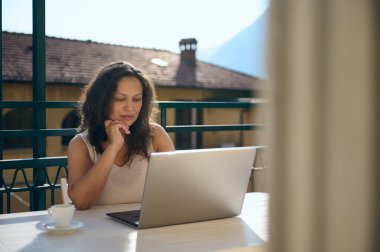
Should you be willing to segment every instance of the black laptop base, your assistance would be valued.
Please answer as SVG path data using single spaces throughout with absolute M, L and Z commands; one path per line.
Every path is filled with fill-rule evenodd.
M 139 224 L 140 214 L 140 210 L 136 210 L 132 211 L 124 211 L 120 212 L 106 213 L 106 215 L 117 221 L 128 225 L 135 228 L 138 228 Z

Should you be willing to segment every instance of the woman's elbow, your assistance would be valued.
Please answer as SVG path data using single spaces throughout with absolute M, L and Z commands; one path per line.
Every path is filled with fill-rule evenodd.
M 89 203 L 83 201 L 83 199 L 79 199 L 79 198 L 75 196 L 77 195 L 73 195 L 73 193 L 69 191 L 69 193 L 68 193 L 70 198 L 76 209 L 81 210 L 85 210 L 90 208 L 91 206 L 91 204 L 87 204 Z
M 76 209 L 79 210 L 86 210 L 90 208 L 90 206 L 88 205 L 77 203 L 73 202 L 73 204 L 74 204 Z

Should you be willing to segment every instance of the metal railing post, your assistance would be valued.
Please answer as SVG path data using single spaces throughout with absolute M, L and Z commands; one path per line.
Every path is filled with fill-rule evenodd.
M 166 116 L 167 108 L 161 104 L 160 104 L 159 108 L 160 107 L 161 121 L 161 125 L 165 130 L 166 128 Z
M 3 91 L 2 66 L 2 33 L 1 31 L 0 38 L 0 43 L 1 41 L 0 48 L 0 100 L 3 100 Z M 0 137 L 0 160 L 3 160 L 3 137 Z M 3 213 L 3 193 L 0 193 L 0 213 Z M 1 117 L 0 124 L 0 129 L 3 129 L 3 108 L 1 108 L 0 111 L 0 119 Z M 0 26 L 2 32 L 2 1 L 0 1 Z M 3 176 L 3 170 L 0 170 L 0 178 L 4 177 Z M 0 184 L 0 188 L 4 186 L 4 187 L 6 186 L 1 183 Z
M 36 158 L 46 157 L 46 136 L 41 134 L 40 133 L 40 129 L 46 129 L 46 109 L 40 101 L 46 101 L 46 60 L 45 56 L 46 52 L 45 47 L 45 0 L 33 0 L 33 104 L 34 102 L 33 111 L 33 129 L 38 132 L 38 133 L 33 142 L 33 157 Z M 46 179 L 44 171 L 45 167 L 43 163 L 36 161 L 33 166 L 33 180 L 34 188 L 31 199 L 31 210 L 37 210 L 46 209 L 46 189 L 37 189 L 36 186 L 40 186 L 44 184 Z

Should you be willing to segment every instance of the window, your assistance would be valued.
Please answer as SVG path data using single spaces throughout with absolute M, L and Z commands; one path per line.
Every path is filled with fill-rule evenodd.
M 183 132 L 179 133 L 176 133 L 175 148 L 179 150 L 182 149 L 191 149 L 202 148 L 202 140 L 203 136 L 202 132 Z M 175 125 L 202 125 L 203 121 L 202 118 L 203 112 L 202 114 L 202 109 L 176 109 L 175 121 Z
M 17 108 L 9 111 L 5 114 L 3 118 L 3 122 L 4 130 L 10 130 L 29 129 L 33 129 L 33 114 L 32 109 L 28 108 Z M 33 138 L 31 137 L 4 137 L 4 149 L 28 148 L 32 148 L 32 144 Z
M 77 110 L 72 110 L 67 114 L 63 120 L 61 129 L 62 128 L 76 128 L 79 126 L 80 122 L 80 117 Z M 74 137 L 72 136 L 62 136 L 62 145 L 67 146 L 72 138 Z

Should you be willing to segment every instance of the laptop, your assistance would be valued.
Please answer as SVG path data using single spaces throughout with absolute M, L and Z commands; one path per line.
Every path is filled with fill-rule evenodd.
M 152 153 L 150 157 L 143 196 L 140 210 L 105 213 L 115 220 L 139 229 L 157 227 L 196 222 L 232 217 L 240 214 L 248 184 L 252 166 L 256 151 L 256 147 L 234 147 L 232 148 L 222 148 L 187 150 L 183 150 L 172 152 Z

